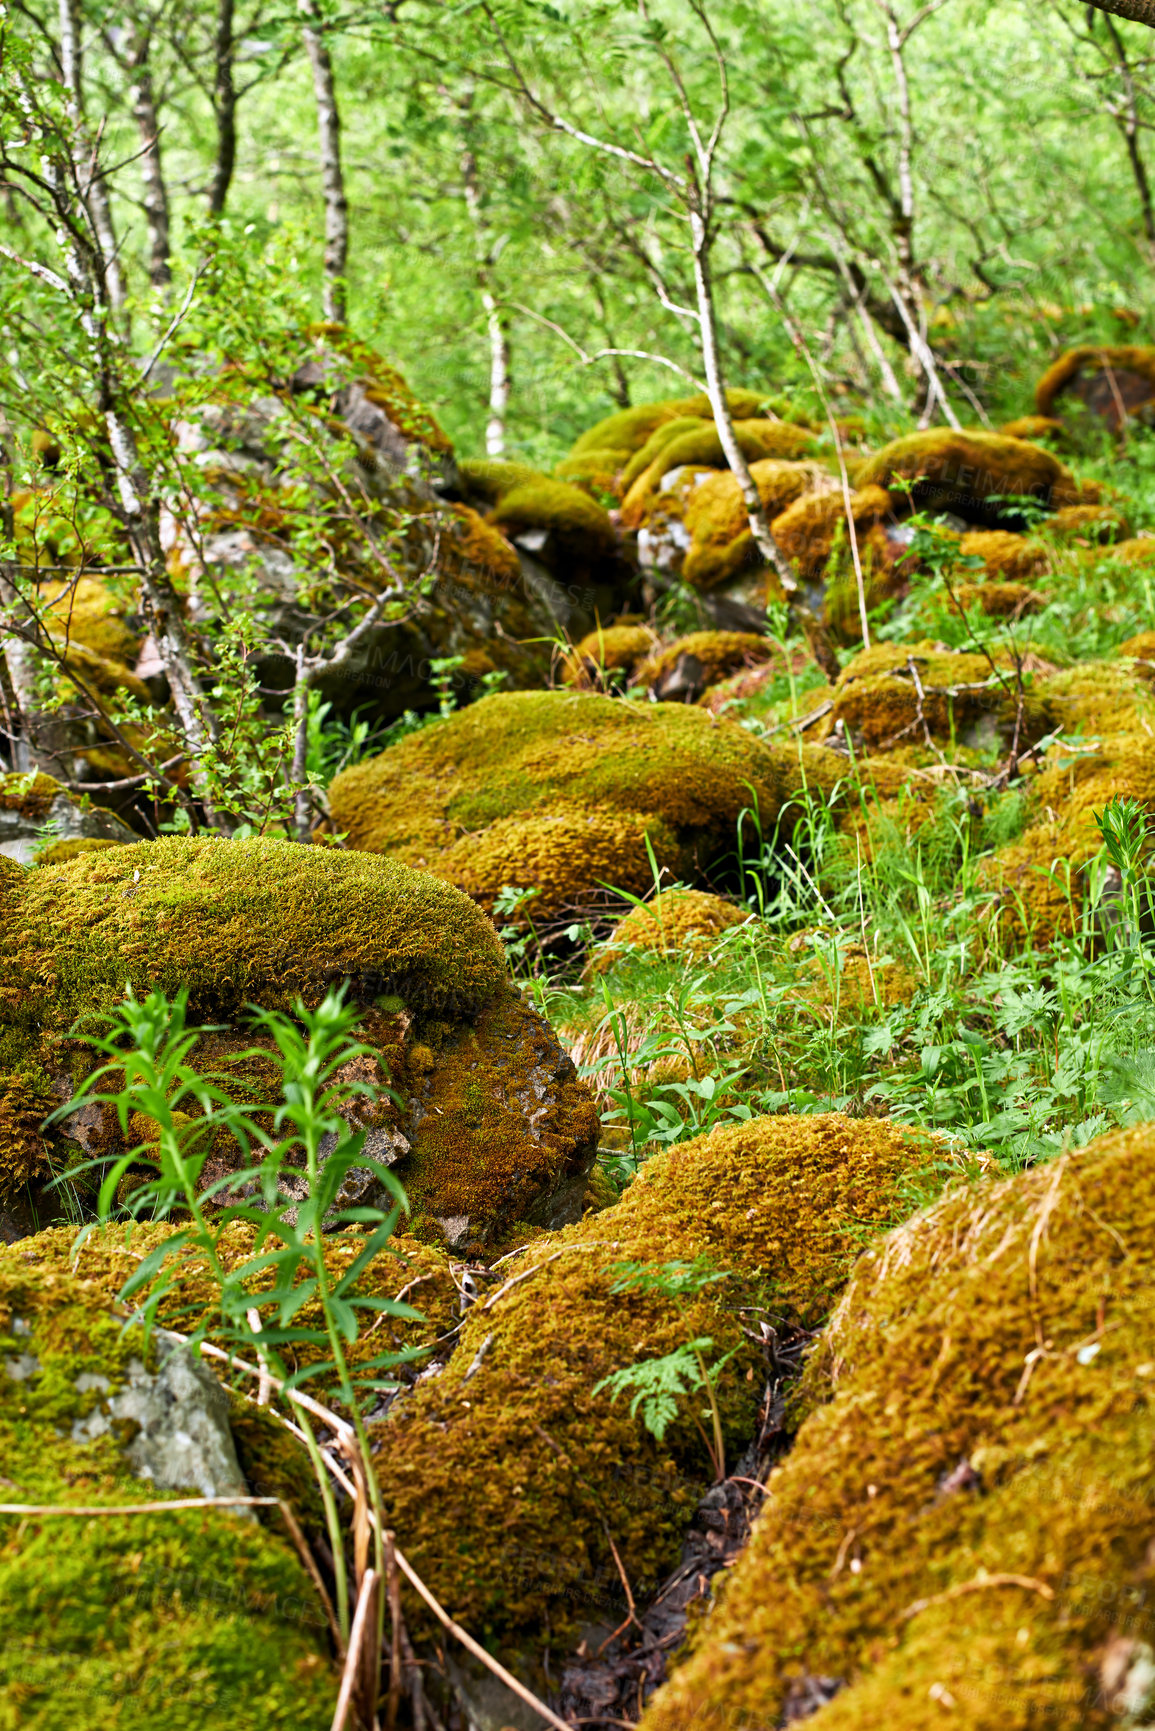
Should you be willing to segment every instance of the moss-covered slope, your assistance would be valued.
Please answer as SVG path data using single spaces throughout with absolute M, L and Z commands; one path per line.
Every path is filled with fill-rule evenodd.
M 1012 1180 L 949 1197 L 863 1257 L 808 1374 L 813 1411 L 772 1485 L 753 1538 L 700 1633 L 695 1652 L 656 1699 L 645 1722 L 649 1731 L 783 1722 L 817 1679 L 839 1689 L 814 1722 L 832 1728 L 923 1727 L 940 1717 L 977 1731 L 1018 1731 L 1064 1721 L 1090 1728 L 1120 1723 L 1120 1682 L 1146 1633 L 1152 1571 L 1150 1504 L 1155 1490 L 1155 1327 L 1151 1305 L 1155 1130 L 1142 1125 Z M 1150 1681 L 1128 1724 L 1149 1721 Z
M 564 1641 L 580 1623 L 616 1614 L 620 1585 L 607 1533 L 639 1595 L 677 1560 L 679 1542 L 710 1476 L 704 1445 L 685 1401 L 660 1447 L 622 1400 L 592 1390 L 612 1370 L 668 1353 L 698 1335 L 712 1338 L 715 1354 L 736 1351 L 718 1386 L 730 1458 L 747 1445 L 764 1382 L 759 1352 L 743 1332 L 741 1305 L 762 1302 L 776 1318 L 812 1326 L 826 1314 L 848 1274 L 863 1232 L 880 1229 L 900 1212 L 903 1183 L 930 1162 L 928 1144 L 886 1123 L 833 1116 L 762 1118 L 716 1131 L 652 1159 L 619 1204 L 532 1246 L 505 1270 L 509 1282 L 471 1310 L 452 1360 L 440 1376 L 425 1383 L 379 1431 L 389 1520 L 420 1573 L 474 1632 L 510 1645 L 548 1629 Z M 686 1303 L 612 1290 L 620 1263 L 661 1264 L 700 1256 L 732 1276 Z

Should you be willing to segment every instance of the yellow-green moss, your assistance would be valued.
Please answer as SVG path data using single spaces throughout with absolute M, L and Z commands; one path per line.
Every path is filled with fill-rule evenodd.
M 845 1686 L 819 1717 L 841 1731 L 920 1731 L 937 1720 L 982 1731 L 1023 1731 L 1067 1721 L 1092 1730 L 1120 1723 L 1118 1705 L 1099 1692 L 1097 1674 L 1111 1639 L 1148 1639 L 1150 1503 L 1155 1492 L 1155 1357 L 1150 1220 L 1155 1201 L 1155 1131 L 1141 1125 L 1002 1184 L 983 1184 L 942 1201 L 863 1256 L 806 1377 L 811 1412 L 787 1460 L 770 1475 L 770 1493 L 749 1544 L 696 1637 L 695 1650 L 651 1704 L 645 1731 L 715 1731 L 720 1725 L 779 1725 L 806 1677 L 832 1678 Z
M 111 840 L 95 838 L 79 838 L 53 842 L 39 855 L 37 863 L 41 865 L 59 865 L 85 854 L 99 852 L 121 844 Z
M 657 634 L 648 625 L 618 623 L 592 631 L 579 641 L 563 666 L 562 675 L 568 684 L 585 684 L 598 679 L 608 672 L 629 672 L 653 652 L 658 642 Z
M 588 451 L 609 448 L 633 453 L 643 445 L 657 427 L 677 418 L 693 417 L 707 419 L 713 417 L 709 399 L 704 393 L 688 397 L 666 399 L 617 411 L 597 423 L 578 438 L 571 450 L 570 457 L 584 456 Z M 766 394 L 740 389 L 727 390 L 727 398 L 732 416 L 743 418 L 753 417 L 766 407 Z
M 700 677 L 695 681 L 701 688 L 709 687 L 739 669 L 764 663 L 774 654 L 774 646 L 766 637 L 746 632 L 700 631 L 679 639 L 642 663 L 637 670 L 635 683 L 650 688 L 660 685 L 664 677 L 673 671 L 683 658 L 691 658 L 700 670 Z
M 444 1253 L 400 1232 L 391 1239 L 389 1248 L 372 1259 L 357 1280 L 356 1291 L 360 1297 L 397 1299 L 400 1294 L 422 1314 L 418 1320 L 371 1315 L 357 1341 L 346 1344 L 347 1360 L 356 1374 L 377 1353 L 432 1346 L 457 1320 L 459 1296 Z M 111 1304 L 142 1258 L 179 1230 L 174 1224 L 141 1222 L 115 1222 L 90 1229 L 79 1246 L 74 1226 L 52 1227 L 18 1243 L 21 1263 L 51 1281 L 64 1274 L 77 1275 L 94 1301 Z M 159 1324 L 186 1334 L 209 1317 L 207 1339 L 221 1345 L 229 1345 L 214 1309 L 217 1292 L 201 1253 L 189 1249 L 169 1261 L 170 1280 L 156 1315 Z M 364 1248 L 364 1238 L 356 1230 L 330 1233 L 325 1238 L 325 1265 L 333 1279 L 339 1280 Z M 255 1228 L 244 1222 L 232 1222 L 220 1237 L 218 1248 L 222 1263 L 229 1271 L 254 1255 Z M 308 1369 L 329 1361 L 329 1348 L 298 1340 L 277 1348 L 291 1370 Z M 251 1283 L 254 1307 L 271 1327 L 278 1312 L 260 1297 L 273 1283 L 268 1270 Z M 307 1330 L 323 1330 L 322 1306 L 314 1298 L 297 1311 L 294 1326 Z M 322 1400 L 340 1399 L 336 1387 L 323 1374 L 313 1390 Z
M 421 1387 L 378 1432 L 390 1468 L 382 1483 L 390 1524 L 422 1577 L 476 1635 L 505 1642 L 539 1632 L 547 1615 L 552 1636 L 563 1639 L 620 1594 L 606 1527 L 634 1586 L 659 1579 L 676 1562 L 681 1538 L 707 1481 L 705 1451 L 688 1414 L 674 1422 L 660 1448 L 624 1402 L 591 1391 L 612 1370 L 668 1352 L 696 1334 L 711 1336 L 716 1352 L 738 1349 L 719 1386 L 730 1462 L 745 1445 L 761 1393 L 761 1376 L 734 1307 L 761 1294 L 776 1317 L 814 1325 L 830 1307 L 854 1261 L 859 1235 L 894 1218 L 903 1182 L 930 1162 L 927 1144 L 886 1123 L 829 1116 L 760 1119 L 722 1129 L 653 1159 L 619 1204 L 533 1246 L 505 1272 L 529 1276 L 471 1311 L 453 1358 L 442 1375 Z M 659 1263 L 700 1255 L 735 1277 L 679 1310 L 667 1300 L 610 1292 L 616 1263 Z
M 0 1720 L 50 1731 L 73 1731 L 78 1726 L 150 1731 L 161 1721 L 173 1731 L 322 1731 L 331 1721 L 338 1687 L 318 1596 L 283 1531 L 212 1508 L 175 1513 L 93 1519 L 0 1517 L 0 1600 L 4 1608 L 4 1638 L 0 1645 Z M 23 1242 L 0 1250 L 0 1356 L 10 1368 L 34 1358 L 39 1369 L 31 1376 L 0 1375 L 0 1443 L 5 1501 L 53 1505 L 119 1505 L 168 1500 L 174 1494 L 131 1476 L 114 1431 L 89 1442 L 73 1441 L 71 1427 L 125 1380 L 130 1357 L 146 1357 L 138 1330 L 125 1332 L 105 1290 L 71 1271 L 62 1257 L 45 1270 Z
M 828 561 L 838 534 L 846 535 L 846 507 L 841 491 L 826 491 L 804 495 L 773 519 L 772 532 L 783 554 L 795 564 L 800 575 L 813 579 L 821 574 Z M 885 536 L 880 533 L 882 523 L 893 511 L 893 503 L 889 494 L 880 487 L 870 486 L 851 493 L 851 508 L 862 554 L 866 543 L 874 547 L 876 563 L 886 557 Z
M 1049 415 L 1023 415 L 996 429 L 1001 436 L 1034 442 L 1044 439 L 1050 439 L 1061 446 L 1066 434 L 1066 428 L 1062 422 Z
M 635 527 L 642 521 L 647 503 L 659 487 L 664 475 L 682 467 L 701 467 L 717 469 L 730 476 L 722 446 L 712 423 L 674 423 L 675 435 L 662 443 L 665 427 L 655 435 L 659 447 L 628 486 L 622 505 L 622 521 L 628 527 Z M 802 458 L 813 446 L 812 436 L 781 422 L 753 421 L 735 422 L 735 436 L 743 454 L 751 465 L 769 460 L 792 461 Z
M 476 871 L 470 856 L 483 850 L 490 827 L 504 821 L 496 842 L 509 882 L 520 888 L 535 887 L 531 860 L 540 857 L 533 826 L 543 811 L 560 820 L 563 807 L 575 815 L 556 827 L 560 845 L 583 817 L 621 814 L 663 827 L 678 843 L 679 872 L 694 870 L 696 858 L 731 847 L 738 815 L 757 803 L 765 830 L 794 791 L 799 772 L 796 753 L 763 745 L 739 727 L 682 704 L 630 704 L 591 693 L 557 691 L 488 696 L 437 727 L 428 729 L 338 775 L 328 793 L 333 820 L 354 848 L 384 853 L 463 882 Z M 512 819 L 522 825 L 516 854 Z M 596 882 L 587 882 L 585 900 L 596 891 Z
M 652 886 L 651 848 L 659 870 L 676 871 L 683 857 L 676 835 L 660 816 L 607 807 L 546 806 L 493 821 L 481 835 L 467 834 L 440 856 L 433 869 L 490 910 L 499 892 L 507 886 L 536 889 L 538 893 L 522 912 L 518 923 L 546 927 L 560 919 L 567 922 L 588 917 L 605 899 L 602 885 L 636 896 Z
M 555 553 L 560 559 L 594 564 L 612 555 L 615 544 L 614 530 L 606 510 L 581 489 L 520 464 L 489 460 L 463 462 L 459 468 L 469 490 L 492 505 L 488 521 L 512 539 L 533 529 L 548 531 L 556 544 Z
M 1050 452 L 1029 442 L 979 430 L 957 431 L 946 427 L 907 435 L 888 444 L 857 473 L 856 482 L 860 488 L 873 484 L 892 489 L 895 479 L 922 480 L 915 493 L 940 509 L 948 508 L 954 498 L 964 514 L 972 503 L 984 508 L 995 495 L 1030 495 L 1051 508 L 1079 502 L 1076 484 L 1066 467 Z M 1013 515 L 1013 504 L 995 508 Z
M 599 950 L 591 965 L 591 973 L 604 973 L 625 955 L 636 952 L 659 956 L 698 955 L 708 952 L 721 934 L 749 918 L 748 911 L 714 894 L 680 888 L 660 893 L 630 911 L 614 928 L 604 947 Z
M 1047 550 L 1028 537 L 1001 530 L 969 532 L 960 538 L 959 551 L 962 556 L 982 558 L 988 576 L 1024 582 L 1047 569 Z
M 1044 373 L 1038 382 L 1035 393 L 1035 405 L 1038 416 L 1053 417 L 1059 396 L 1086 370 L 1104 371 L 1110 369 L 1135 374 L 1151 383 L 1155 391 L 1155 348 L 1139 346 L 1108 346 L 1083 345 L 1064 351 Z
M 2 928 L 4 979 L 0 1015 L 67 1027 L 77 1013 L 119 1002 L 128 981 L 143 995 L 154 986 L 171 993 L 186 985 L 194 1016 L 231 1016 L 257 996 L 266 1006 L 290 1008 L 298 996 L 318 1003 L 332 981 L 351 978 L 365 1000 L 393 991 L 414 1005 L 475 1010 L 501 989 L 506 977 L 505 959 L 494 930 L 465 897 L 445 884 L 390 861 L 276 841 L 168 838 L 91 854 L 25 873 Z
M 966 613 L 973 609 L 990 618 L 1005 618 L 1016 620 L 1038 612 L 1048 603 L 1049 596 L 1024 583 L 1004 581 L 983 583 L 960 583 L 953 586 L 954 600 L 947 603 L 955 610 Z
M 686 505 L 685 524 L 693 539 L 682 568 L 685 581 L 702 590 L 711 589 L 762 563 L 750 529 L 745 504 L 736 478 L 728 471 L 708 476 L 695 487 Z M 763 505 L 775 520 L 790 504 L 815 488 L 820 473 L 811 465 L 768 459 L 750 465 Z
M 71 584 L 45 583 L 40 590 L 41 603 L 47 603 L 46 626 L 54 636 L 82 645 L 104 659 L 128 665 L 135 661 L 143 641 L 143 629 L 130 625 L 125 617 L 126 608 L 100 579 L 84 577 Z
M 923 719 L 933 735 L 946 736 L 965 727 L 983 713 L 997 712 L 1010 700 L 985 657 L 974 653 L 954 653 L 925 642 L 906 645 L 878 644 L 852 658 L 836 682 L 830 726 L 839 721 L 871 750 L 902 744 L 920 745 L 924 742 Z M 908 667 L 912 660 L 917 670 L 922 696 Z M 1031 718 L 1041 724 L 1041 714 Z
M 1094 542 L 1113 543 L 1131 538 L 1131 529 L 1124 514 L 1113 506 L 1098 504 L 1078 504 L 1063 507 L 1048 520 L 1048 529 L 1066 538 L 1080 537 Z

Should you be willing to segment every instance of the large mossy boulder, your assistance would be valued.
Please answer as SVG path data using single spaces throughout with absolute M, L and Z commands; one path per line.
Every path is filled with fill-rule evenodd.
M 715 1358 L 734 1352 L 718 1382 L 729 1465 L 750 1445 L 769 1370 L 755 1321 L 759 1314 L 779 1328 L 814 1327 L 830 1312 L 865 1235 L 888 1224 L 906 1188 L 939 1157 L 927 1141 L 888 1123 L 832 1115 L 765 1118 L 723 1128 L 651 1159 L 619 1203 L 531 1246 L 505 1267 L 503 1285 L 470 1310 L 452 1358 L 438 1376 L 424 1379 L 375 1433 L 390 1467 L 382 1482 L 389 1522 L 417 1570 L 467 1628 L 507 1650 L 533 1652 L 547 1626 L 553 1643 L 571 1643 L 582 1624 L 618 1624 L 626 1614 L 614 1551 L 641 1598 L 676 1563 L 682 1538 L 712 1475 L 695 1414 L 705 1399 L 683 1400 L 660 1445 L 622 1399 L 596 1385 L 614 1371 L 708 1337 Z M 619 1287 L 622 1265 L 659 1266 L 701 1258 L 728 1277 L 683 1301 Z
M 45 1731 L 147 1731 L 161 1723 L 175 1731 L 321 1731 L 331 1722 L 339 1682 L 329 1656 L 325 1617 L 313 1586 L 281 1524 L 218 1508 L 109 1516 L 0 1514 L 0 1722 Z M 75 1510 L 136 1505 L 188 1496 L 248 1494 L 232 1447 L 224 1392 L 184 1347 L 173 1348 L 156 1332 L 146 1347 L 139 1327 L 126 1327 L 103 1286 L 72 1271 L 65 1256 L 45 1266 L 18 1246 L 0 1250 L 0 1455 L 5 1503 Z
M 1060 433 L 1073 411 L 1092 417 L 1117 434 L 1129 419 L 1150 424 L 1155 408 L 1155 347 L 1124 345 L 1083 345 L 1064 351 L 1039 379 L 1034 396 L 1037 416 L 1056 418 Z
M 49 1144 L 39 1133 L 39 1122 L 68 1096 L 91 1053 L 68 1036 L 77 1018 L 111 1008 L 126 992 L 189 990 L 189 1020 L 219 1025 L 193 1056 L 203 1068 L 226 1068 L 249 1100 L 278 1098 L 278 1074 L 272 1062 L 237 1055 L 265 1044 L 245 1027 L 246 1004 L 291 1011 L 298 998 L 313 1006 L 343 981 L 364 1012 L 362 1036 L 376 1051 L 363 1076 L 375 1092 L 356 1109 L 374 1157 L 394 1166 L 411 1199 L 414 1227 L 421 1235 L 480 1245 L 538 1208 L 544 1225 L 579 1209 L 582 1174 L 594 1155 L 598 1125 L 592 1102 L 547 1024 L 512 987 L 500 941 L 490 923 L 466 896 L 437 878 L 379 858 L 271 840 L 173 839 L 89 854 L 63 865 L 25 870 L 8 862 L 0 880 L 0 1069 L 4 1090 L 0 1105 L 0 1207 L 76 1155 L 112 1155 L 123 1147 L 113 1109 L 90 1108 L 66 1121 Z M 238 1151 L 228 1143 L 210 1154 L 205 1180 L 235 1169 Z M 365 1171 L 365 1192 L 346 1201 L 370 1200 L 371 1175 Z
M 746 812 L 747 844 L 757 848 L 756 825 L 766 839 L 804 778 L 820 786 L 833 785 L 840 763 L 827 752 L 767 747 L 739 727 L 682 704 L 634 704 L 591 693 L 554 691 L 491 696 L 338 775 L 328 793 L 333 824 L 352 848 L 384 853 L 456 883 L 488 908 L 505 886 L 538 891 L 529 913 L 541 925 L 584 917 L 605 903 L 605 884 L 637 896 L 653 884 L 651 859 L 677 876 L 691 876 L 736 849 L 738 820 Z
M 1151 1502 L 1155 1491 L 1155 1315 L 1149 1302 L 1155 1265 L 1155 1129 L 1147 1125 L 1109 1136 L 1017 1178 L 960 1192 L 913 1219 L 863 1256 L 807 1374 L 810 1413 L 788 1458 L 775 1471 L 752 1540 L 694 1638 L 692 1654 L 655 1699 L 643 1724 L 651 1731 L 792 1723 L 801 1704 L 827 1702 L 815 1722 L 839 1731 L 918 1730 L 939 1721 L 980 1731 L 1017 1731 L 1066 1720 L 1086 1728 L 1149 1724 L 1155 1704 L 1155 1674 L 1148 1609 L 1153 1582 Z
M 1070 472 L 1052 452 L 1030 442 L 979 429 L 935 428 L 897 438 L 859 467 L 854 478 L 857 488 L 879 487 L 893 492 L 896 480 L 909 483 L 915 508 L 950 513 L 977 527 L 1017 530 L 1028 523 L 1015 501 L 1025 496 L 1048 512 L 1067 506 L 1098 501 L 1078 486 Z

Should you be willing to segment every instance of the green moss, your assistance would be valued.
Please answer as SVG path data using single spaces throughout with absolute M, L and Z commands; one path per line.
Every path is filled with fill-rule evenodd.
M 127 980 L 141 992 L 189 987 L 192 1015 L 230 1017 L 255 997 L 268 1007 L 290 1008 L 298 995 L 315 1004 L 334 980 L 350 978 L 365 1001 L 392 990 L 414 1005 L 473 1010 L 497 992 L 505 980 L 505 960 L 494 931 L 463 896 L 428 876 L 416 875 L 396 863 L 272 840 L 234 841 L 173 838 L 84 855 L 61 866 L 40 867 L 20 880 L 18 909 L 9 910 L 0 941 L 6 979 L 0 1017 L 66 1028 L 78 1013 L 119 1002 Z
M 632 705 L 590 693 L 527 692 L 486 697 L 437 728 L 428 729 L 338 775 L 329 792 L 333 820 L 355 847 L 381 852 L 450 877 L 481 894 L 480 863 L 491 836 L 506 881 L 522 888 L 545 882 L 540 854 L 550 846 L 549 816 L 560 848 L 571 847 L 576 827 L 588 823 L 592 839 L 613 815 L 640 834 L 639 825 L 673 840 L 680 869 L 690 871 L 717 851 L 731 849 L 738 815 L 756 803 L 766 831 L 794 790 L 800 775 L 797 753 L 763 745 L 741 728 L 681 704 Z M 587 902 L 597 891 L 595 880 L 576 885 Z M 598 870 L 605 869 L 597 842 Z
M 466 459 L 458 464 L 459 472 L 469 492 L 489 505 L 496 505 L 502 496 L 513 489 L 540 479 L 549 479 L 527 464 L 496 459 Z
M 1155 348 L 1142 346 L 1110 346 L 1082 345 L 1063 352 L 1044 373 L 1036 385 L 1035 404 L 1037 416 L 1051 418 L 1059 406 L 1057 399 L 1086 372 L 1102 372 L 1108 368 L 1116 371 L 1135 374 L 1155 385 Z
M 648 499 L 657 490 L 664 474 L 683 466 L 715 468 L 729 472 L 720 439 L 712 422 L 696 422 L 691 420 L 658 429 L 649 445 L 635 458 L 631 468 L 637 472 L 623 499 L 623 521 L 629 526 L 639 521 Z M 814 448 L 811 434 L 783 422 L 754 419 L 734 422 L 734 432 L 742 453 L 751 464 L 769 459 L 798 460 Z M 641 457 L 652 447 L 652 453 L 641 466 Z
M 278 1531 L 216 1509 L 89 1519 L 0 1517 L 0 1599 L 4 1607 L 4 1639 L 0 1646 L 0 1720 L 42 1731 L 73 1731 L 76 1726 L 144 1731 L 162 1721 L 174 1731 L 266 1731 L 273 1727 L 322 1729 L 330 1723 L 337 1687 L 316 1592 L 290 1545 Z M 170 1497 L 131 1475 L 112 1432 L 90 1442 L 73 1442 L 70 1428 L 103 1398 L 102 1391 L 76 1387 L 79 1377 L 103 1377 L 115 1392 L 142 1341 L 109 1311 L 105 1293 L 63 1267 L 42 1268 L 27 1256 L 27 1242 L 0 1252 L 0 1355 L 13 1365 L 36 1359 L 36 1375 L 0 1377 L 0 1442 L 6 1500 L 56 1506 L 144 1503 Z
M 622 1401 L 591 1390 L 611 1370 L 670 1351 L 696 1334 L 711 1336 L 717 1352 L 737 1351 L 719 1386 L 730 1462 L 745 1445 L 762 1392 L 757 1356 L 740 1328 L 739 1304 L 765 1300 L 776 1317 L 814 1323 L 827 1311 L 850 1270 L 860 1233 L 891 1219 L 903 1179 L 928 1161 L 927 1145 L 888 1124 L 833 1116 L 765 1118 L 722 1129 L 653 1159 L 620 1203 L 541 1241 L 506 1272 L 528 1276 L 470 1313 L 449 1367 L 405 1401 L 378 1434 L 391 1467 L 383 1485 L 391 1525 L 421 1575 L 474 1634 L 505 1643 L 538 1632 L 546 1618 L 555 1641 L 615 1610 L 620 1586 L 606 1536 L 607 1527 L 637 1593 L 675 1564 L 682 1536 L 709 1479 L 705 1451 L 688 1412 L 681 1414 L 659 1447 Z M 658 1263 L 702 1255 L 734 1278 L 696 1298 L 685 1313 L 655 1296 L 611 1293 L 614 1265 L 627 1261 Z
M 691 397 L 667 399 L 618 411 L 589 428 L 574 444 L 570 455 L 576 457 L 594 449 L 609 448 L 636 451 L 660 425 L 677 418 L 694 417 L 705 419 L 713 416 L 709 398 L 703 393 Z M 726 393 L 732 415 L 743 418 L 753 417 L 765 408 L 767 400 L 764 394 L 746 390 L 732 389 Z
M 637 952 L 661 956 L 705 954 L 721 934 L 749 919 L 749 911 L 711 893 L 684 889 L 675 889 L 660 893 L 630 911 L 614 928 L 604 947 L 597 954 L 591 966 L 591 973 L 604 973 L 626 954 Z
M 671 674 L 683 658 L 690 658 L 701 669 L 700 687 L 709 687 L 743 667 L 755 666 L 769 660 L 774 652 L 770 639 L 753 633 L 716 631 L 702 631 L 687 635 L 647 659 L 637 670 L 636 682 L 648 688 L 660 687 L 664 676 Z
M 1155 1195 L 1153 1127 L 1141 1125 L 1005 1183 L 980 1185 L 949 1197 L 864 1255 L 806 1376 L 809 1414 L 790 1455 L 771 1476 L 769 1497 L 749 1544 L 696 1638 L 696 1650 L 655 1699 L 644 1722 L 648 1731 L 780 1723 L 804 1676 L 834 1678 L 846 1686 L 820 1716 L 831 1727 L 923 1729 L 930 1711 L 959 1726 L 1019 1731 L 1069 1719 L 1091 1729 L 1119 1723 L 1119 1713 L 1095 1685 L 1111 1641 L 1148 1637 L 1150 1503 L 1155 1490 L 1155 1323 L 1150 1303 L 1153 1252 L 1147 1228 Z
M 706 477 L 693 489 L 685 508 L 685 524 L 693 539 L 683 565 L 684 580 L 700 590 L 712 589 L 762 562 L 749 528 L 747 511 L 736 478 L 728 471 Z M 790 505 L 814 488 L 816 473 L 812 465 L 769 459 L 753 462 L 751 472 L 770 517 L 776 518 Z
M 892 489 L 895 479 L 915 480 L 914 501 L 939 509 L 950 509 L 952 498 L 964 516 L 974 507 L 999 513 L 1003 508 L 990 503 L 996 495 L 1030 495 L 1051 509 L 1078 502 L 1078 491 L 1069 471 L 1052 453 L 1030 443 L 981 430 L 960 431 L 941 427 L 911 434 L 891 442 L 864 464 L 855 477 L 858 488 L 874 485 Z M 1013 505 L 1007 505 L 1004 514 L 1013 514 Z

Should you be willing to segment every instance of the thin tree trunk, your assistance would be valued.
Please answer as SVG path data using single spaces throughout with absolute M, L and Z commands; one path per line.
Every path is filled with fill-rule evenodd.
M 725 388 L 718 346 L 713 289 L 709 269 L 709 235 L 707 223 L 698 212 L 691 212 L 690 220 L 695 286 L 703 368 L 715 424 L 726 460 L 738 483 L 746 510 L 750 530 L 760 554 L 776 573 L 788 604 L 801 625 L 816 663 L 831 681 L 838 677 L 840 666 L 824 625 L 806 601 L 792 567 L 773 536 L 769 518 L 756 483 L 737 440 Z
M 1113 21 L 1109 16 L 1105 21 L 1123 83 L 1126 96 L 1126 115 L 1116 115 L 1117 123 L 1122 131 L 1133 175 L 1139 195 L 1145 235 L 1149 244 L 1155 244 L 1155 213 L 1153 209 L 1151 188 L 1140 145 L 1139 132 L 1139 112 L 1134 77 L 1123 40 Z
M 236 114 L 237 101 L 234 77 L 234 0 L 219 0 L 214 50 L 215 71 L 213 105 L 218 140 L 216 161 L 209 197 L 209 215 L 218 218 L 224 211 L 235 166 L 237 145 Z
M 114 314 L 123 319 L 125 292 L 107 189 L 98 169 L 93 174 L 87 193 L 86 202 L 93 229 L 100 247 L 108 302 Z M 62 76 L 69 98 L 68 113 L 75 130 L 82 125 L 84 113 L 81 32 L 78 0 L 59 0 L 59 20 Z
M 482 204 L 476 160 L 468 146 L 463 152 L 462 165 L 465 200 L 474 230 L 479 294 L 486 316 L 490 354 L 489 416 L 486 431 L 487 455 L 501 458 L 505 449 L 505 426 L 511 387 L 511 354 L 507 319 L 493 290 L 493 272 L 501 246 L 489 245 Z
M 133 55 L 135 78 L 132 94 L 132 105 L 142 144 L 140 163 L 144 189 L 144 210 L 150 238 L 149 278 L 154 287 L 166 289 L 172 278 L 169 204 L 161 156 L 158 120 L 149 59 L 150 45 L 147 35 L 142 35 Z
M 345 283 L 349 238 L 348 208 L 340 149 L 340 118 L 331 60 L 324 34 L 318 0 L 298 0 L 303 36 L 312 71 L 318 121 L 319 151 L 325 212 L 325 241 L 323 306 L 325 318 L 337 323 L 345 323 L 347 305 Z

